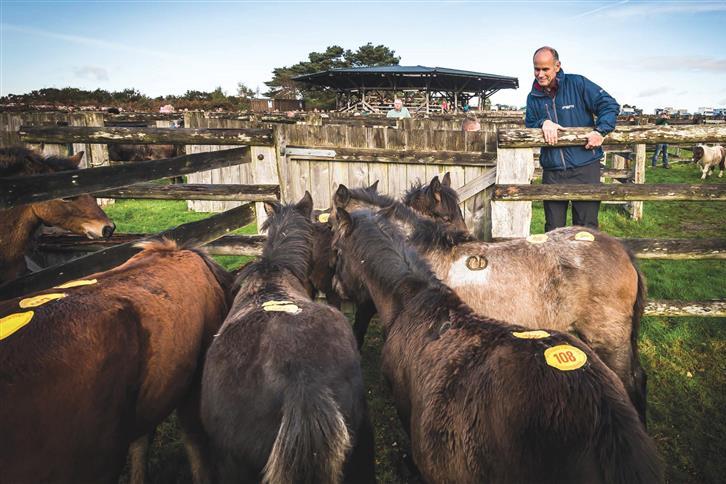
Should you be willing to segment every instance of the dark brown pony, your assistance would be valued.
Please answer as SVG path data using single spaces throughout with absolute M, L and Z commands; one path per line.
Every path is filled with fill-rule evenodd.
M 364 211 L 351 214 L 337 210 L 334 246 L 338 259 L 336 275 L 348 288 L 362 281 L 374 301 L 387 335 L 382 351 L 382 372 L 391 384 L 395 405 L 411 440 L 413 458 L 426 483 L 534 482 L 649 483 L 662 482 L 661 466 L 652 441 L 648 437 L 617 376 L 583 343 L 569 334 L 552 331 L 536 331 L 475 315 L 453 291 L 440 282 L 390 222 Z
M 509 321 L 532 328 L 550 328 L 574 333 L 584 340 L 621 379 L 644 422 L 646 411 L 646 375 L 639 361 L 638 350 L 639 326 L 645 303 L 645 284 L 632 254 L 616 239 L 604 233 L 579 227 L 561 228 L 548 233 L 545 241 L 535 238 L 489 243 L 476 240 L 468 233 L 419 215 L 401 203 L 382 197 L 377 203 L 370 189 L 348 189 L 341 185 L 334 197 L 336 208 L 346 208 L 345 200 L 355 200 L 358 207 L 363 205 L 362 200 L 374 207 L 386 207 L 385 215 L 406 233 L 411 244 L 429 263 L 437 276 L 448 285 L 478 314 Z M 356 319 L 355 331 L 360 343 L 368 325 L 370 309 L 364 302 L 364 315 Z M 364 301 L 357 287 L 358 299 Z
M 422 185 L 420 181 L 412 185 L 410 189 L 405 193 L 402 200 L 404 204 L 410 207 L 421 214 L 438 219 L 445 223 L 450 224 L 459 230 L 464 231 L 468 230 L 462 213 L 459 207 L 458 193 L 451 186 L 450 174 L 447 172 L 440 182 L 438 176 L 434 176 L 428 185 Z
M 208 352 L 205 365 L 201 408 L 203 422 L 210 440 L 218 482 L 252 483 L 262 481 L 269 484 L 302 483 L 374 482 L 373 437 L 368 419 L 359 356 L 347 319 L 335 308 L 311 301 L 311 289 L 308 283 L 312 259 L 313 227 L 311 220 L 312 200 L 308 192 L 297 205 L 266 204 L 268 237 L 262 256 L 242 269 L 237 276 L 238 291 L 231 310 Z
M 31 203 L 0 211 L 0 281 L 0 285 L 15 279 L 27 271 L 24 257 L 32 235 L 42 224 L 59 227 L 90 238 L 106 238 L 112 236 L 115 226 L 90 195 L 82 195 L 74 197 Z M 20 147 L 0 148 L 0 177 L 32 175 L 77 169 L 83 155 L 83 151 L 69 158 L 54 157 L 44 158 L 36 152 Z
M 176 408 L 183 429 L 196 483 L 205 480 L 201 446 L 201 425 L 198 420 L 198 394 L 204 353 L 227 313 L 231 276 L 204 255 L 196 251 L 178 249 L 172 242 L 148 242 L 144 250 L 119 267 L 66 285 L 0 303 L 0 392 L 3 410 L 0 414 L 0 464 L 3 482 L 35 482 L 116 483 L 124 465 L 130 443 L 146 435 Z M 139 478 L 138 469 L 131 472 Z

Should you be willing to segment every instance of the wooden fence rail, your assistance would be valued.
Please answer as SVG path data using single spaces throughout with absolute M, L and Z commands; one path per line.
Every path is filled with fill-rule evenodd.
M 98 196 L 120 199 L 147 199 L 170 200 L 205 200 L 228 201 L 252 201 L 256 202 L 275 201 L 280 200 L 280 190 L 279 185 L 265 184 L 255 185 L 233 184 L 184 184 L 162 185 L 150 183 L 139 183 L 131 186 L 94 193 Z
M 604 143 L 611 145 L 634 144 L 652 144 L 659 143 L 692 144 L 712 142 L 723 142 L 726 138 L 726 125 L 693 125 L 691 126 L 630 126 L 618 127 L 605 137 Z M 541 129 L 524 129 L 508 129 L 500 130 L 498 134 L 498 148 L 525 148 L 549 146 L 544 140 Z M 575 146 L 584 146 L 586 142 L 586 135 L 592 131 L 590 128 L 568 128 L 558 134 L 558 143 L 554 147 Z
M 90 193 L 127 186 L 140 182 L 181 175 L 214 168 L 219 168 L 249 162 L 250 147 L 242 147 L 227 150 L 186 155 L 168 159 L 148 161 L 62 172 L 29 176 L 0 178 L 0 209 L 7 208 L 23 204 Z
M 534 185 L 500 184 L 495 187 L 494 198 L 499 201 L 570 200 L 626 200 L 647 201 L 660 200 L 703 201 L 709 200 L 718 201 L 726 201 L 726 185 L 720 184 L 624 184 L 592 185 L 588 184 L 574 185 Z
M 71 143 L 138 144 L 174 144 L 219 145 L 271 146 L 273 142 L 271 129 L 252 128 L 234 129 L 148 128 L 104 127 L 35 127 L 21 126 L 18 133 L 22 142 L 33 143 L 56 143 L 60 144 Z

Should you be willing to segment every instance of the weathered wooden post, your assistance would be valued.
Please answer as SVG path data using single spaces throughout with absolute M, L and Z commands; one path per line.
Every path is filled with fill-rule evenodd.
M 252 170 L 252 180 L 254 184 L 276 184 L 282 186 L 283 184 L 278 174 L 278 158 L 280 151 L 279 127 L 273 125 L 273 137 L 274 143 L 270 146 L 251 146 L 250 151 Z M 264 202 L 255 202 L 255 208 L 257 228 L 258 233 L 263 233 L 261 229 L 263 223 L 267 217 L 264 207 Z
M 90 168 L 104 166 L 110 166 L 108 147 L 106 144 L 93 144 L 73 143 L 73 152 L 77 154 L 80 150 L 85 152 L 84 157 L 81 163 L 81 168 Z M 96 127 L 105 127 L 104 113 L 98 112 L 82 112 L 80 113 L 71 113 L 69 116 L 69 126 Z M 109 205 L 114 203 L 114 199 L 104 198 L 97 198 L 97 202 L 101 206 Z
M 531 201 L 513 202 L 491 201 L 491 238 L 501 238 L 524 237 L 529 236 L 532 212 Z M 497 148 L 496 184 L 531 184 L 534 172 L 534 157 L 532 148 Z
M 646 144 L 635 144 L 635 155 L 634 184 L 645 184 Z M 643 218 L 643 201 L 634 201 L 631 205 L 631 218 L 638 221 Z

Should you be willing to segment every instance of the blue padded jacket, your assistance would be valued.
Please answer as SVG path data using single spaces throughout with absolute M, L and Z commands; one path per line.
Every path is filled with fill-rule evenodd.
M 561 70 L 557 73 L 558 86 L 554 98 L 539 88 L 536 79 L 527 100 L 525 123 L 527 128 L 541 128 L 545 120 L 549 119 L 564 127 L 592 127 L 604 135 L 610 133 L 615 127 L 616 120 L 620 107 L 614 98 L 597 85 L 583 76 L 574 74 L 566 74 Z M 599 147 L 589 150 L 579 146 L 560 148 L 541 147 L 540 162 L 544 170 L 561 170 L 584 166 L 601 159 L 604 151 Z

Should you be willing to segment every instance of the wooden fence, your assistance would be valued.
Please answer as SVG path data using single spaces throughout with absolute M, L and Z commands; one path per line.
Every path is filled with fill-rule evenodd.
M 534 173 L 534 147 L 545 145 L 538 130 L 508 129 L 491 124 L 481 133 L 430 129 L 404 124 L 373 126 L 346 124 L 311 125 L 280 123 L 264 127 L 241 120 L 187 113 L 183 129 L 69 126 L 22 127 L 17 130 L 19 140 L 52 151 L 54 143 L 104 146 L 108 143 L 170 143 L 187 145 L 187 155 L 172 159 L 89 169 L 74 174 L 75 184 L 64 173 L 13 179 L 0 179 L 0 208 L 46 199 L 89 193 L 118 198 L 186 199 L 192 207 L 227 211 L 211 218 L 210 232 L 202 236 L 203 224 L 170 232 L 171 237 L 190 237 L 200 244 L 215 241 L 209 248 L 213 254 L 248 255 L 259 253 L 262 237 L 224 236 L 225 230 L 253 220 L 249 205 L 239 206 L 242 201 L 297 200 L 306 189 L 312 192 L 317 208 L 328 208 L 336 183 L 360 186 L 379 180 L 382 190 L 397 198 L 414 180 L 428 181 L 432 176 L 449 171 L 461 198 L 467 224 L 481 238 L 526 236 L 529 232 L 532 199 L 596 199 L 649 200 L 653 199 L 726 200 L 723 187 L 709 185 L 679 186 L 629 184 L 562 188 L 529 184 Z M 131 242 L 150 235 L 146 234 L 113 236 L 111 248 L 105 241 L 79 241 L 73 237 L 43 238 L 40 246 L 47 250 L 67 252 L 102 250 L 59 268 L 49 268 L 0 289 L 0 297 L 37 289 L 80 274 L 110 267 L 129 255 Z M 726 140 L 726 127 L 695 126 L 686 128 L 620 127 L 606 139 L 611 145 L 634 144 L 641 164 L 645 157 L 644 143 L 713 141 Z M 725 240 L 688 241 L 624 240 L 642 258 L 725 258 Z M 649 308 L 649 314 L 726 316 L 726 305 L 723 301 L 693 304 L 681 301 L 654 301 Z M 188 173 L 191 184 L 163 186 L 140 185 L 151 180 Z M 573 129 L 561 134 L 560 146 L 584 144 L 584 130 Z M 256 211 L 258 224 L 264 216 L 259 204 Z M 229 214 L 238 214 L 234 225 Z M 623 175 L 617 169 L 612 175 Z

